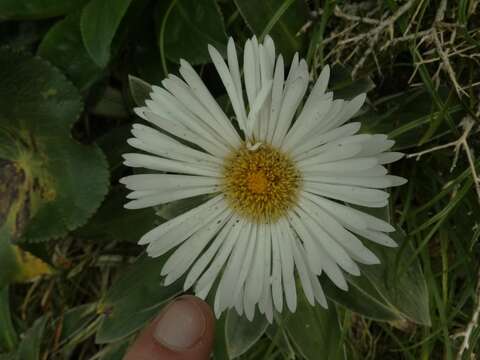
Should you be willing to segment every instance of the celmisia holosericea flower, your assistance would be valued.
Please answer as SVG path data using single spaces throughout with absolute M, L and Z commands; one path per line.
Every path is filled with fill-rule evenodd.
M 154 228 L 140 239 L 152 258 L 174 250 L 161 271 L 167 285 L 185 276 L 184 290 L 193 287 L 196 296 L 204 298 L 214 290 L 214 309 L 218 317 L 225 309 L 234 308 L 251 320 L 257 307 L 272 322 L 274 310 L 281 312 L 286 307 L 294 313 L 297 305 L 296 279 L 298 278 L 306 298 L 312 306 L 316 302 L 327 308 L 327 302 L 318 277 L 324 273 L 339 289 L 348 290 L 345 274 L 360 275 L 358 264 L 376 264 L 380 261 L 357 236 L 387 246 L 397 245 L 386 233 L 394 231 L 393 227 L 384 221 L 353 208 L 349 204 L 376 208 L 387 206 L 389 194 L 382 189 L 403 184 L 405 179 L 387 174 L 385 165 L 401 158 L 402 154 L 388 151 L 394 143 L 384 135 L 357 134 L 361 123 L 349 121 L 362 106 L 366 97 L 364 93 L 348 101 L 334 98 L 332 92 L 327 92 L 330 71 L 328 66 L 323 69 L 305 98 L 310 81 L 306 62 L 295 55 L 286 74 L 283 57 L 275 54 L 274 42 L 267 36 L 262 44 L 254 37 L 246 42 L 243 52 L 243 82 L 236 48 L 232 38 L 228 42 L 226 62 L 214 47 L 208 46 L 209 53 L 228 95 L 234 115 L 231 121 L 191 65 L 182 59 L 179 72 L 181 76 L 169 75 L 160 86 L 154 86 L 145 106 L 134 110 L 152 126 L 134 124 L 129 144 L 142 152 L 124 154 L 125 165 L 149 169 L 151 173 L 128 176 L 120 180 L 131 191 L 126 208 L 137 209 L 206 194 L 204 203 Z

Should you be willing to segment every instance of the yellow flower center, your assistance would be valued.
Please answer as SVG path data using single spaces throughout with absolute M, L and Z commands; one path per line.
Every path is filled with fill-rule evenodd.
M 301 180 L 300 174 L 290 159 L 284 154 L 269 145 L 261 145 L 257 150 L 250 150 L 243 146 L 226 159 L 224 167 L 224 192 L 229 203 L 239 214 L 255 222 L 274 222 L 284 214 L 296 201 Z

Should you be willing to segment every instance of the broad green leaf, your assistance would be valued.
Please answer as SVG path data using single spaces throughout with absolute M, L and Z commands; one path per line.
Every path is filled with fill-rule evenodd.
M 35 321 L 33 325 L 25 334 L 19 346 L 18 353 L 18 359 L 25 360 L 40 360 L 40 349 L 44 331 L 49 317 L 46 315 Z
M 31 281 L 43 275 L 51 275 L 54 271 L 49 265 L 39 258 L 24 250 L 18 246 L 11 244 L 10 232 L 5 225 L 0 230 L 0 289 L 12 282 L 24 282 Z
M 122 154 L 132 151 L 132 147 L 127 143 L 127 139 L 131 137 L 131 130 L 132 128 L 130 124 L 126 124 L 116 128 L 114 128 L 98 139 L 98 144 L 103 151 L 106 157 L 108 162 L 112 180 L 116 181 L 120 177 L 124 175 L 125 171 L 123 164 L 124 158 L 123 160 Z
M 14 350 L 18 341 L 18 336 L 16 331 L 13 325 L 12 320 L 10 309 L 9 287 L 7 286 L 0 289 L 0 352 L 9 351 Z
M 130 335 L 142 327 L 156 315 L 160 310 L 161 306 L 178 294 L 182 292 L 182 285 L 180 280 L 169 286 L 163 286 L 160 273 L 167 256 L 152 259 L 146 256 L 142 256 L 121 276 L 116 280 L 99 306 L 99 312 L 103 314 L 103 319 L 99 329 L 96 335 L 96 342 L 100 344 L 105 343 L 111 343 L 117 341 Z
M 305 35 L 296 35 L 307 22 L 308 10 L 304 1 L 290 0 L 265 0 L 261 1 L 255 0 L 234 0 L 235 3 L 241 15 L 254 34 L 260 37 L 269 33 L 273 39 L 278 50 L 287 60 L 291 58 L 295 52 L 300 51 L 304 45 Z
M 267 329 L 266 333 L 274 345 L 279 348 L 285 359 L 291 360 L 295 359 L 295 351 L 284 329 L 276 324 L 271 324 Z
M 226 323 L 226 312 L 224 312 L 219 319 L 216 319 L 215 324 L 215 336 L 213 349 L 212 354 L 213 352 L 213 359 L 218 360 L 231 360 L 228 351 L 228 347 L 226 337 L 226 331 L 225 327 Z
M 357 277 L 347 276 L 349 287 L 348 291 L 343 291 L 327 280 L 323 282 L 323 286 L 326 293 L 329 298 L 353 311 L 370 318 L 383 321 L 392 321 L 402 319 L 402 316 L 384 300 L 367 277 L 363 276 Z
M 291 313 L 285 312 L 282 319 L 281 326 L 286 330 L 297 349 L 306 359 L 311 360 L 323 359 L 321 360 L 345 359 L 344 354 L 343 345 L 341 341 L 341 330 L 335 307 L 331 302 L 329 305 L 329 309 L 325 309 L 319 305 L 311 306 L 306 299 L 302 292 L 298 291 L 299 296 L 297 308 L 295 313 Z
M 334 93 L 334 97 L 337 99 L 343 99 L 350 100 L 359 94 L 366 93 L 376 87 L 372 80 L 368 77 L 357 79 L 354 80 L 351 76 L 351 72 L 346 68 L 338 64 L 333 66 L 331 70 L 331 74 L 329 82 L 329 87 Z
M 177 62 L 182 58 L 193 64 L 201 64 L 210 62 L 210 59 L 207 48 L 208 44 L 212 45 L 222 52 L 225 52 L 227 39 L 223 21 L 223 17 L 215 0 L 205 0 L 201 1 L 193 0 L 172 0 L 163 14 L 163 5 L 158 11 L 162 11 L 161 24 L 158 38 L 161 54 L 163 50 L 167 58 L 172 61 Z
M 98 359 L 101 360 L 122 360 L 124 357 L 129 346 L 130 345 L 128 340 L 124 340 L 117 343 L 110 344 L 105 347 L 98 355 Z
M 101 203 L 108 189 L 108 170 L 103 154 L 97 146 L 80 144 L 71 138 L 70 129 L 79 116 L 82 109 L 81 97 L 78 91 L 58 70 L 39 58 L 0 49 L 0 119 L 2 123 L 0 130 L 0 167 L 8 169 L 6 176 L 0 178 L 0 189 L 7 189 L 8 196 L 0 198 L 0 208 L 13 240 L 20 238 L 30 241 L 39 241 L 61 236 L 85 223 Z
M 145 106 L 145 100 L 149 99 L 152 89 L 151 85 L 137 77 L 129 75 L 128 80 L 129 78 L 129 86 L 131 95 L 134 101 L 137 106 Z
M 90 0 L 90 2 L 86 5 L 82 11 L 80 22 L 81 33 L 87 51 L 95 63 L 101 67 L 105 67 L 109 61 L 110 57 L 110 51 L 112 42 L 122 19 L 126 13 L 132 0 Z
M 252 322 L 250 321 L 244 316 L 240 316 L 235 309 L 232 309 L 227 312 L 225 324 L 226 341 L 229 357 L 235 358 L 243 354 L 251 348 L 261 337 L 265 332 L 269 324 L 265 316 L 257 313 Z
M 124 99 L 121 91 L 113 87 L 108 86 L 104 88 L 97 101 L 94 107 L 89 111 L 94 115 L 103 117 L 109 119 L 119 118 L 120 119 L 126 119 L 129 115 L 125 105 Z
M 15 255 L 13 247 L 10 242 L 10 232 L 6 226 L 1 226 L 0 229 L 0 289 L 3 288 L 12 281 L 19 270 L 19 266 Z
M 431 322 L 429 310 L 429 296 L 425 278 L 418 259 L 412 262 L 406 269 L 404 265 L 411 260 L 413 252 L 410 245 L 405 243 L 405 238 L 400 229 L 389 235 L 400 244 L 399 248 L 393 249 L 374 244 L 369 244 L 369 246 L 376 254 L 380 259 L 382 263 L 380 265 L 366 266 L 361 266 L 362 274 L 367 277 L 378 292 L 390 306 L 394 308 L 404 319 L 423 325 L 429 326 Z
M 370 248 L 379 258 L 381 263 L 377 265 L 360 265 L 362 274 L 358 277 L 350 276 L 346 277 L 351 288 L 346 293 L 336 288 L 329 281 L 325 281 L 325 288 L 328 295 L 331 299 L 348 308 L 365 316 L 378 320 L 390 321 L 399 320 L 407 320 L 424 325 L 430 325 L 429 302 L 428 292 L 424 276 L 417 258 L 406 269 L 404 264 L 411 259 L 412 253 L 410 245 L 405 242 L 405 236 L 401 230 L 388 234 L 399 244 L 399 248 L 390 248 L 375 244 L 365 239 L 364 244 Z M 360 210 L 368 212 L 372 215 L 389 221 L 389 216 L 387 208 L 377 209 L 369 209 L 364 208 Z
M 147 232 L 159 224 L 160 219 L 152 208 L 139 209 L 135 211 L 123 208 L 127 201 L 126 197 L 127 191 L 120 186 L 114 188 L 110 193 L 100 208 L 86 226 L 78 230 L 77 234 L 82 237 L 91 238 L 104 238 L 109 241 L 113 240 L 125 242 L 131 242 L 135 243 Z
M 15 19 L 15 20 L 22 19 L 37 19 L 54 17 L 63 15 L 81 7 L 87 0 L 2 0 L 0 3 L 0 20 Z
M 53 274 L 54 270 L 45 262 L 43 260 L 24 250 L 18 246 L 12 246 L 13 253 L 15 257 L 17 264 L 17 271 L 14 278 L 14 281 L 19 282 L 24 282 L 31 281 L 39 277 Z
M 82 305 L 68 309 L 56 322 L 54 326 L 61 331 L 59 334 L 59 342 L 60 350 L 64 358 L 68 359 L 72 358 L 72 354 L 78 346 L 85 338 L 85 334 L 89 334 L 90 330 L 87 328 L 90 326 L 97 316 L 96 311 L 96 304 L 91 303 L 89 304 Z
M 38 49 L 38 55 L 52 63 L 64 72 L 81 91 L 85 90 L 93 83 L 102 76 L 102 69 L 96 64 L 93 61 L 87 52 L 83 42 L 80 30 L 80 12 L 76 12 L 57 22 L 44 37 Z

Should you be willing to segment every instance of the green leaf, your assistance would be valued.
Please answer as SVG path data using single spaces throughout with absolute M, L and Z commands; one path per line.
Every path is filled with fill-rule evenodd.
M 54 328 L 62 330 L 59 334 L 59 340 L 60 350 L 63 358 L 68 359 L 72 358 L 72 354 L 81 342 L 85 340 L 84 334 L 89 332 L 88 328 L 97 317 L 96 310 L 96 304 L 91 303 L 82 305 L 68 309 L 57 321 Z
M 300 51 L 304 45 L 305 35 L 301 35 L 297 36 L 297 34 L 306 23 L 308 10 L 304 1 L 288 0 L 265 0 L 261 1 L 255 0 L 234 0 L 235 3 L 241 15 L 254 34 L 260 37 L 264 35 L 268 32 L 273 39 L 278 50 L 287 60 L 291 58 L 295 52 Z
M 160 275 L 162 266 L 167 258 L 167 255 L 158 258 L 150 258 L 146 256 L 142 256 L 131 266 L 129 270 L 118 279 L 109 290 L 105 298 L 99 307 L 99 312 L 103 313 L 104 317 L 96 336 L 96 342 L 100 344 L 115 342 L 130 335 L 141 328 L 159 312 L 162 305 L 163 305 L 175 296 L 182 292 L 182 286 L 180 280 L 169 286 L 163 286 Z
M 9 203 L 0 207 L 9 209 L 5 216 L 13 240 L 20 238 L 31 241 L 39 241 L 61 236 L 85 223 L 101 203 L 108 189 L 108 172 L 106 162 L 102 153 L 96 145 L 82 145 L 71 138 L 70 129 L 79 116 L 82 109 L 81 97 L 77 89 L 55 68 L 41 59 L 24 54 L 11 52 L 5 49 L 0 51 L 0 119 L 2 123 L 0 130 L 0 160 L 4 158 L 0 165 L 11 167 L 6 179 L 0 177 L 0 188 L 7 188 L 10 195 L 0 201 Z
M 295 313 L 284 313 L 281 325 L 286 330 L 299 352 L 308 360 L 315 360 L 320 359 L 324 360 L 337 359 L 345 359 L 341 335 L 341 330 L 335 307 L 331 303 L 329 309 L 325 309 L 319 305 L 313 306 L 310 305 L 301 291 L 298 291 L 299 297 L 299 301 Z
M 376 320 L 385 321 L 392 321 L 402 319 L 401 315 L 384 300 L 379 292 L 375 288 L 368 278 L 362 274 L 361 276 L 355 277 L 347 276 L 347 280 L 349 283 L 349 287 L 348 291 L 341 290 L 328 280 L 324 281 L 322 285 L 328 297 L 332 300 L 344 306 L 353 311 L 362 315 Z
M 80 30 L 80 12 L 76 12 L 57 22 L 44 37 L 38 49 L 38 55 L 49 61 L 64 72 L 80 90 L 85 90 L 102 76 L 102 69 L 96 64 L 92 60 L 84 46 Z
M 13 247 L 10 242 L 10 233 L 6 226 L 2 226 L 0 229 L 0 289 L 4 288 L 8 284 L 11 282 L 19 271 L 19 268 Z
M 6 351 L 10 351 L 14 350 L 16 345 L 18 341 L 18 336 L 12 322 L 12 319 L 10 311 L 10 307 L 9 288 L 4 286 L 0 291 L 0 352 Z
M 209 44 L 215 47 L 221 52 L 225 52 L 227 39 L 223 22 L 223 17 L 215 0 L 205 0 L 201 1 L 193 0 L 171 0 L 170 6 L 166 11 L 161 21 L 161 25 L 159 35 L 159 44 L 161 53 L 165 53 L 166 57 L 172 61 L 178 62 L 182 57 L 193 64 L 202 64 L 210 62 L 207 46 Z
M 34 322 L 33 326 L 26 332 L 19 346 L 18 353 L 18 359 L 25 360 L 40 360 L 40 349 L 44 331 L 49 317 L 45 315 Z
M 145 100 L 149 99 L 152 88 L 150 84 L 146 82 L 141 79 L 131 75 L 127 78 L 129 79 L 129 86 L 131 95 L 134 101 L 137 106 L 145 106 Z
M 292 346 L 284 329 L 276 324 L 271 324 L 267 329 L 266 333 L 274 345 L 280 350 L 284 357 L 284 359 L 295 359 L 295 351 Z
M 161 219 L 155 215 L 155 211 L 151 208 L 139 209 L 134 211 L 126 209 L 123 206 L 126 202 L 127 191 L 121 187 L 114 188 L 110 193 L 98 211 L 85 227 L 79 229 L 77 233 L 82 237 L 91 238 L 101 237 L 106 238 L 109 242 L 113 239 L 117 241 L 136 243 L 143 235 L 157 225 Z
M 359 94 L 366 93 L 375 88 L 375 83 L 369 78 L 371 77 L 366 77 L 354 80 L 351 76 L 351 72 L 346 68 L 338 64 L 333 66 L 331 70 L 331 74 L 329 82 L 329 86 L 334 93 L 334 97 L 337 99 L 343 99 L 350 100 Z
M 128 117 L 128 112 L 126 108 L 124 100 L 121 91 L 113 87 L 108 86 L 104 88 L 101 94 L 99 94 L 99 98 L 94 107 L 90 111 L 92 115 L 103 117 L 110 119 L 115 118 L 124 119 Z
M 407 268 L 403 265 L 410 261 L 413 251 L 410 245 L 405 242 L 405 237 L 401 230 L 397 230 L 396 232 L 390 235 L 400 246 L 395 249 L 387 248 L 374 244 L 369 244 L 369 247 L 374 251 L 381 261 L 381 264 L 370 266 L 361 266 L 361 271 L 385 300 L 389 304 L 405 319 L 409 320 L 422 325 L 431 325 L 429 309 L 429 298 L 428 291 L 424 275 L 418 257 Z
M 87 51 L 95 63 L 101 67 L 105 67 L 110 59 L 110 50 L 113 39 L 122 19 L 126 13 L 132 0 L 91 0 L 82 11 L 80 22 L 80 26 L 83 39 Z
M 99 355 L 99 360 L 122 360 L 124 357 L 128 349 L 129 345 L 129 341 L 124 340 L 120 342 L 107 345 L 98 355 Z
M 388 248 L 364 239 L 364 244 L 372 250 L 382 262 L 377 265 L 361 265 L 361 277 L 347 276 L 350 289 L 346 292 L 336 289 L 328 280 L 324 282 L 326 292 L 331 299 L 348 308 L 365 316 L 378 320 L 390 321 L 397 320 L 407 320 L 424 325 L 430 325 L 429 300 L 426 282 L 418 258 L 405 269 L 404 263 L 410 260 L 413 253 L 410 244 L 406 243 L 404 234 L 401 230 L 388 234 L 399 244 L 399 248 Z M 384 209 L 371 209 L 361 208 L 372 215 L 389 221 L 388 210 Z
M 66 14 L 81 7 L 87 0 L 2 0 L 0 3 L 0 20 L 37 19 L 54 17 Z
M 215 320 L 215 336 L 213 350 L 213 359 L 218 360 L 231 360 L 228 352 L 228 347 L 226 337 L 225 324 L 226 326 L 226 312 L 224 312 L 219 319 Z
M 358 121 L 362 122 L 362 132 L 373 133 L 381 133 L 388 134 L 389 138 L 395 140 L 395 150 L 401 150 L 413 147 L 419 145 L 422 137 L 432 122 L 436 121 L 447 114 L 459 123 L 464 113 L 464 107 L 457 100 L 453 100 L 450 105 L 446 107 L 445 114 L 437 110 L 430 94 L 423 88 L 415 88 L 415 89 L 398 94 L 386 97 L 378 100 L 374 110 L 373 109 L 358 117 Z M 446 121 L 442 121 L 434 136 L 430 140 L 437 139 L 451 131 Z M 442 100 L 446 102 L 448 95 L 448 89 L 445 87 L 440 87 L 438 92 Z
M 234 358 L 240 356 L 250 349 L 262 336 L 265 332 L 268 326 L 268 323 L 264 315 L 258 314 L 254 317 L 253 321 L 249 321 L 245 316 L 240 316 L 234 308 L 228 311 L 226 317 L 225 326 L 226 340 L 229 357 Z

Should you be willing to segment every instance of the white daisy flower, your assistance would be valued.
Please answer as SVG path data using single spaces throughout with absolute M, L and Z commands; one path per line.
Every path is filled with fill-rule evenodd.
M 193 287 L 196 295 L 203 299 L 216 287 L 214 310 L 218 317 L 225 309 L 233 308 L 253 320 L 256 306 L 271 322 L 274 310 L 281 312 L 286 307 L 293 313 L 297 307 L 296 275 L 301 283 L 305 296 L 313 306 L 316 302 L 327 308 L 327 301 L 318 278 L 323 272 L 339 289 L 349 289 L 344 274 L 361 275 L 357 263 L 376 264 L 380 261 L 362 242 L 358 236 L 386 246 L 397 245 L 386 233 L 395 231 L 390 224 L 349 206 L 382 207 L 387 205 L 389 194 L 382 189 L 403 184 L 405 179 L 389 175 L 384 165 L 400 159 L 402 154 L 388 151 L 394 142 L 383 135 L 356 134 L 360 128 L 359 122 L 348 122 L 362 106 L 366 97 L 364 93 L 350 101 L 333 98 L 332 92 L 326 92 L 330 73 L 329 67 L 324 68 L 303 103 L 310 80 L 306 62 L 295 55 L 286 76 L 283 57 L 276 56 L 273 40 L 267 36 L 262 44 L 254 37 L 246 42 L 243 54 L 243 84 L 236 48 L 232 38 L 228 42 L 226 63 L 216 48 L 209 46 L 209 53 L 227 92 L 235 116 L 233 123 L 223 111 L 191 65 L 182 59 L 180 69 L 181 78 L 171 74 L 162 83 L 162 87 L 154 86 L 145 107 L 134 109 L 138 115 L 159 129 L 135 123 L 129 144 L 143 152 L 124 154 L 126 166 L 150 169 L 156 173 L 127 176 L 120 181 L 131 191 L 126 208 L 133 209 L 155 206 L 182 199 L 207 194 L 212 195 L 204 203 L 156 227 L 142 237 L 139 243 L 147 246 L 147 253 L 154 258 L 175 249 L 161 271 L 167 286 L 185 275 L 184 290 Z

